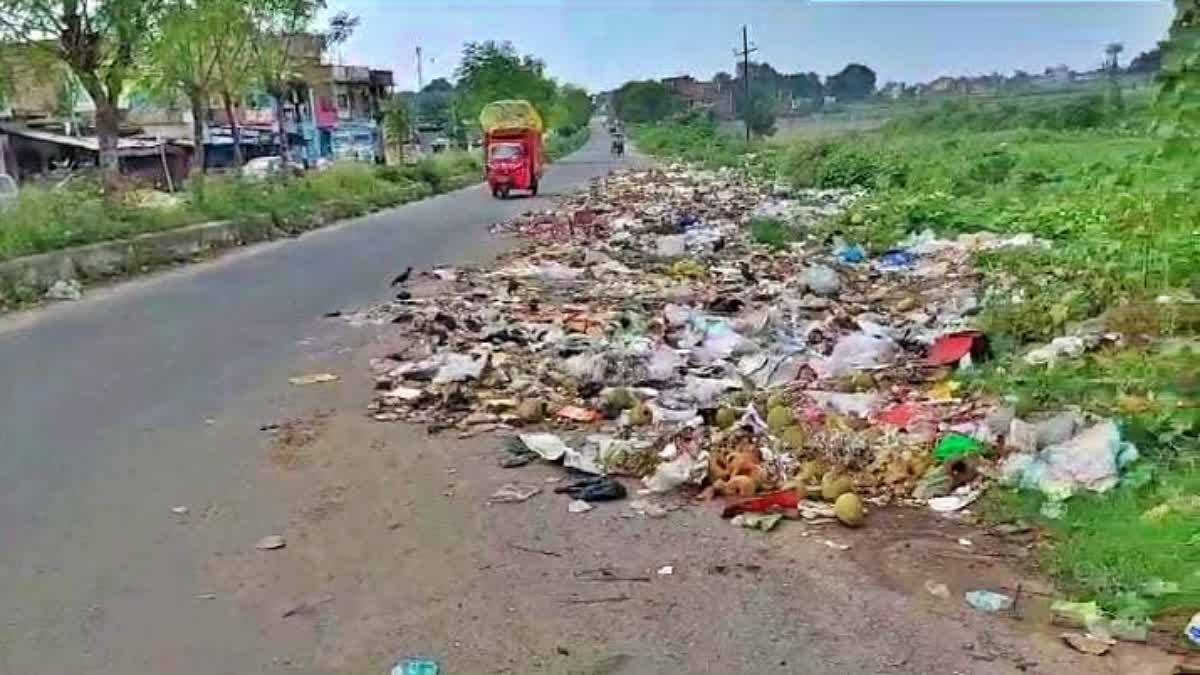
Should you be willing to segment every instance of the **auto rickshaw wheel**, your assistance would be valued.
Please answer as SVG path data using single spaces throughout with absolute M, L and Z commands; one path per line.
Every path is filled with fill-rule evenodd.
M 500 199 L 506 200 L 509 198 L 510 188 L 507 186 L 503 186 L 505 187 L 500 188 Z
M 539 187 L 539 183 L 535 178 L 530 187 L 530 192 L 532 196 L 537 196 Z

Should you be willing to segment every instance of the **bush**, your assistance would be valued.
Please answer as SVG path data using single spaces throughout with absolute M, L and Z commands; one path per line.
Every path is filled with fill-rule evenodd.
M 755 242 L 767 245 L 776 248 L 786 248 L 793 241 L 797 239 L 796 233 L 785 223 L 777 218 L 755 217 L 749 221 L 747 226 L 751 237 Z

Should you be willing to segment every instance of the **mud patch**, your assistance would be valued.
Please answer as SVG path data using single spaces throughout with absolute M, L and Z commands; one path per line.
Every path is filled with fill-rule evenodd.
M 345 503 L 345 497 L 348 487 L 343 484 L 335 484 L 324 487 L 317 492 L 311 504 L 303 508 L 303 516 L 312 523 L 320 523 L 343 510 Z
M 329 423 L 329 418 L 334 415 L 334 410 L 318 410 L 305 417 L 289 418 L 280 423 L 269 425 L 263 429 L 272 434 L 272 440 L 268 455 L 270 461 L 277 469 L 294 470 L 307 464 L 311 457 L 311 446 L 324 435 Z

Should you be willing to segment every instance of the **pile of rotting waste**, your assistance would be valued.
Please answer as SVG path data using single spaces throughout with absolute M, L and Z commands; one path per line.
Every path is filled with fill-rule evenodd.
M 376 420 L 426 424 L 431 433 L 508 432 L 501 460 L 506 467 L 546 459 L 591 476 L 636 477 L 644 495 L 689 490 L 699 496 L 733 498 L 727 513 L 782 511 L 861 524 L 864 506 L 900 499 L 927 499 L 937 511 L 956 511 L 979 495 L 980 471 L 994 475 L 998 467 L 983 458 L 989 447 L 1004 445 L 1011 426 L 1020 423 L 994 401 L 981 400 L 958 385 L 952 372 L 987 356 L 987 338 L 968 327 L 981 290 L 971 256 L 976 250 L 1047 245 L 1029 236 L 964 235 L 948 241 L 924 232 L 897 249 L 869 259 L 860 248 L 809 234 L 812 225 L 846 210 L 860 195 L 847 191 L 782 192 L 733 172 L 676 167 L 614 173 L 548 211 L 530 213 L 493 229 L 518 238 L 519 244 L 487 269 L 437 268 L 402 281 L 396 300 L 348 316 L 354 322 L 387 325 L 404 347 L 372 363 L 378 389 L 369 413 Z M 770 246 L 753 242 L 746 224 L 762 216 L 784 220 L 797 241 Z M 604 499 L 626 495 L 604 478 L 581 482 L 577 490 Z M 1029 459 L 1046 447 L 1026 433 Z

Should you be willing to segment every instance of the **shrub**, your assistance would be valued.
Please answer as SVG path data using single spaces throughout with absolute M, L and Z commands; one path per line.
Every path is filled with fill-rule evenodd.
M 796 233 L 783 221 L 777 218 L 755 217 L 747 225 L 752 239 L 756 242 L 776 248 L 786 248 L 792 241 L 796 240 Z

